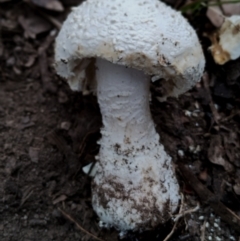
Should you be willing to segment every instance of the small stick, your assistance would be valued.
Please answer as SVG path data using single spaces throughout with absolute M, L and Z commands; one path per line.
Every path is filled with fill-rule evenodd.
M 178 221 L 176 222 L 175 223 L 171 231 L 163 241 L 168 241 L 170 239 L 174 232 L 178 223 Z
M 200 207 L 199 202 L 198 205 L 195 207 L 191 209 L 184 211 L 181 213 L 181 212 L 177 215 L 176 216 L 174 219 L 174 221 L 178 221 L 179 219 L 187 214 L 188 214 L 198 211 Z
M 171 231 L 166 237 L 163 241 L 168 241 L 170 239 L 174 232 L 178 223 L 179 219 L 177 219 Z M 183 208 L 184 204 L 183 206 L 184 201 L 184 197 L 182 193 L 181 194 L 181 203 L 179 213 L 182 213 Z
M 201 228 L 201 238 L 200 236 L 201 241 L 205 241 L 205 237 L 206 225 L 206 220 L 205 220 Z
M 82 226 L 72 217 L 60 208 L 58 208 L 60 212 L 61 212 L 63 216 L 76 225 L 79 230 L 80 230 L 84 233 L 99 241 L 106 241 L 104 240 L 100 238 L 99 238 L 83 228 L 84 227 L 80 227 Z
M 240 231 L 240 217 L 236 215 L 233 211 L 229 209 L 220 201 L 218 199 L 206 186 L 201 183 L 198 179 L 185 165 L 179 163 L 178 167 L 185 180 L 189 184 L 199 197 L 202 201 L 203 203 L 207 204 L 213 209 L 215 213 L 221 217 L 224 221 L 230 225 L 239 233 Z
M 209 84 L 209 77 L 207 73 L 206 72 L 203 76 L 202 81 L 203 79 L 203 84 L 207 94 L 210 101 L 209 105 L 213 115 L 213 118 L 216 124 L 218 124 L 220 119 L 221 119 L 221 117 L 218 112 L 214 105 L 210 89 Z

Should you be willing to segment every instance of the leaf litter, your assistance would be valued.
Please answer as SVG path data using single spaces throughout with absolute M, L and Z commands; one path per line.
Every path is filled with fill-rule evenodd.
M 114 230 L 99 229 L 97 218 L 91 207 L 91 179 L 82 172 L 82 167 L 94 161 L 99 149 L 97 142 L 100 136 L 101 118 L 96 98 L 71 92 L 65 81 L 56 76 L 53 69 L 53 45 L 56 34 L 68 12 L 70 2 L 76 5 L 82 1 L 77 0 L 71 1 L 49 1 L 23 1 L 16 3 L 11 1 L 0 1 L 0 121 L 0 239 L 4 241 L 13 240 L 34 240 L 36 236 L 41 240 L 95 240 L 94 237 L 104 240 L 119 240 L 118 233 Z M 190 21 L 198 31 L 207 59 L 205 79 L 191 91 L 176 100 L 170 98 L 166 103 L 159 103 L 157 99 L 158 89 L 157 83 L 152 86 L 153 92 L 151 110 L 163 143 L 175 163 L 182 192 L 185 197 L 186 209 L 192 210 L 201 201 L 200 209 L 196 212 L 187 214 L 176 226 L 170 240 L 200 240 L 204 237 L 220 238 L 224 240 L 239 240 L 239 235 L 216 207 L 220 205 L 228 213 L 227 217 L 239 219 L 240 209 L 240 165 L 239 161 L 240 149 L 239 137 L 240 133 L 240 102 L 239 93 L 240 83 L 239 60 L 231 61 L 222 66 L 216 65 L 208 50 L 211 43 L 204 33 L 210 29 L 214 29 L 206 15 L 205 11 L 196 16 L 189 16 Z M 143 233 L 129 233 L 121 240 L 164 240 L 172 230 L 174 223 L 170 221 L 164 225 Z M 189 180 L 184 179 L 181 165 L 187 166 L 191 174 L 197 179 L 189 184 Z M 207 194 L 211 193 L 210 201 L 197 193 L 200 185 Z M 89 235 L 76 229 L 71 220 L 78 224 L 94 236 Z M 171 4 L 181 7 L 185 1 L 167 1 Z

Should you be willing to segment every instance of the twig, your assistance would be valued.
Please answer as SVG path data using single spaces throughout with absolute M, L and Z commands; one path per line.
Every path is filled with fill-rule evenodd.
M 240 115 L 240 111 L 236 111 L 236 112 L 228 116 L 221 120 L 221 122 L 226 122 L 230 120 L 235 117 L 235 116 Z
M 209 105 L 211 109 L 215 123 L 218 124 L 219 121 L 221 117 L 217 111 L 217 110 L 214 105 L 212 98 L 211 93 L 209 86 L 209 77 L 207 73 L 206 72 L 203 76 L 203 84 L 206 91 L 209 99 L 210 101 Z
M 184 204 L 184 196 L 181 192 L 181 203 L 179 212 L 175 217 L 174 219 L 173 219 L 175 223 L 171 231 L 166 237 L 163 241 L 168 241 L 171 237 L 172 236 L 181 217 L 185 216 L 187 214 L 195 212 L 198 210 L 199 210 L 200 205 L 199 204 L 194 208 L 184 211 L 183 212 Z
M 170 239 L 174 232 L 178 223 L 179 219 L 177 220 L 176 221 L 171 231 L 166 237 L 163 241 L 168 241 Z M 179 213 L 182 213 L 184 204 L 184 197 L 182 193 L 181 194 L 181 203 Z
M 66 218 L 77 226 L 77 228 L 86 234 L 99 241 L 106 241 L 104 240 L 100 238 L 99 238 L 93 234 L 86 230 L 72 217 L 60 208 L 58 208 L 59 210 L 65 218 Z
M 183 212 L 178 214 L 174 219 L 174 221 L 177 221 L 182 217 L 188 214 L 198 211 L 200 207 L 200 206 L 199 202 L 198 205 L 195 207 L 191 209 L 189 209 L 185 211 L 183 211 Z
M 168 241 L 170 239 L 174 232 L 178 223 L 178 221 L 176 222 L 175 223 L 171 231 L 163 241 Z
M 201 238 L 200 236 L 201 241 L 205 241 L 205 237 L 206 225 L 206 219 L 201 227 Z
M 221 217 L 224 221 L 230 225 L 239 233 L 240 231 L 240 217 L 235 214 L 234 212 L 229 209 L 220 201 L 218 199 L 214 194 L 201 183 L 198 179 L 187 167 L 182 164 L 179 164 L 178 167 L 185 180 L 192 188 L 197 194 L 199 196 L 203 203 L 207 204 L 213 209 L 215 213 Z

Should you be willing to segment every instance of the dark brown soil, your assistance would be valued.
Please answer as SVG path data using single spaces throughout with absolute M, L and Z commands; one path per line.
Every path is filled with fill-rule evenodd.
M 97 140 L 100 136 L 101 118 L 96 98 L 92 96 L 83 96 L 79 93 L 73 93 L 65 82 L 56 75 L 53 68 L 53 45 L 57 30 L 68 11 L 68 6 L 76 4 L 81 1 L 62 1 L 64 8 L 62 12 L 46 9 L 46 1 L 42 0 L 38 2 L 41 6 L 31 3 L 36 1 L 0 1 L 0 241 L 56 241 L 97 240 L 79 229 L 61 211 L 75 219 L 83 229 L 104 240 L 115 241 L 119 239 L 118 234 L 115 230 L 102 230 L 98 225 L 98 219 L 91 207 L 91 179 L 82 172 L 82 166 L 94 161 L 94 157 L 98 152 Z M 185 210 L 195 208 L 200 201 L 200 209 L 180 219 L 170 240 L 200 240 L 204 232 L 205 240 L 239 240 L 240 236 L 233 227 L 218 216 L 214 205 L 220 201 L 239 218 L 240 212 L 240 101 L 240 60 L 233 61 L 223 66 L 215 65 L 207 49 L 211 43 L 203 34 L 213 28 L 205 17 L 204 11 L 191 17 L 190 20 L 199 33 L 207 59 L 206 74 L 201 82 L 190 92 L 177 99 L 170 99 L 164 103 L 157 102 L 157 98 L 160 88 L 157 82 L 152 86 L 153 98 L 151 109 L 163 144 L 175 163 L 182 192 L 185 197 Z M 143 233 L 131 233 L 124 236 L 124 241 L 151 240 L 163 240 L 173 227 L 174 222 L 170 221 L 165 225 Z M 185 164 L 204 186 L 213 193 L 213 203 L 196 194 L 194 187 L 195 183 L 188 183 L 177 167 L 181 164 Z

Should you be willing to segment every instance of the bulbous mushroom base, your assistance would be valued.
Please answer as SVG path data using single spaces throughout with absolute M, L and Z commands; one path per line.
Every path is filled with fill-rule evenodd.
M 92 200 L 93 208 L 104 223 L 109 226 L 113 226 L 121 231 L 151 228 L 160 223 L 164 223 L 170 218 L 172 213 L 177 209 L 179 201 L 179 188 L 172 165 L 171 160 L 159 142 L 159 136 L 156 132 L 149 108 L 149 78 L 141 71 L 113 64 L 103 60 L 96 60 L 97 68 L 96 75 L 98 86 L 98 98 L 103 120 L 103 127 L 101 131 L 102 137 L 99 142 L 100 146 L 100 151 L 97 160 L 96 168 L 97 172 L 94 178 L 92 186 Z
M 97 163 L 97 168 L 98 172 L 93 181 L 92 188 L 92 201 L 94 209 L 102 221 L 109 226 L 113 226 L 121 231 L 134 230 L 138 229 L 145 230 L 167 221 L 176 210 L 179 203 L 179 187 L 172 168 L 171 159 L 166 153 L 161 145 L 157 143 L 158 139 L 156 133 L 156 142 L 150 144 L 146 143 L 141 149 L 134 150 L 133 146 L 128 149 L 123 150 L 118 146 L 104 146 L 101 150 L 99 156 L 100 160 L 105 160 Z M 111 151 L 115 152 L 113 156 L 105 155 Z M 100 143 L 103 144 L 104 140 L 103 138 Z M 131 149 L 131 153 L 127 152 Z

